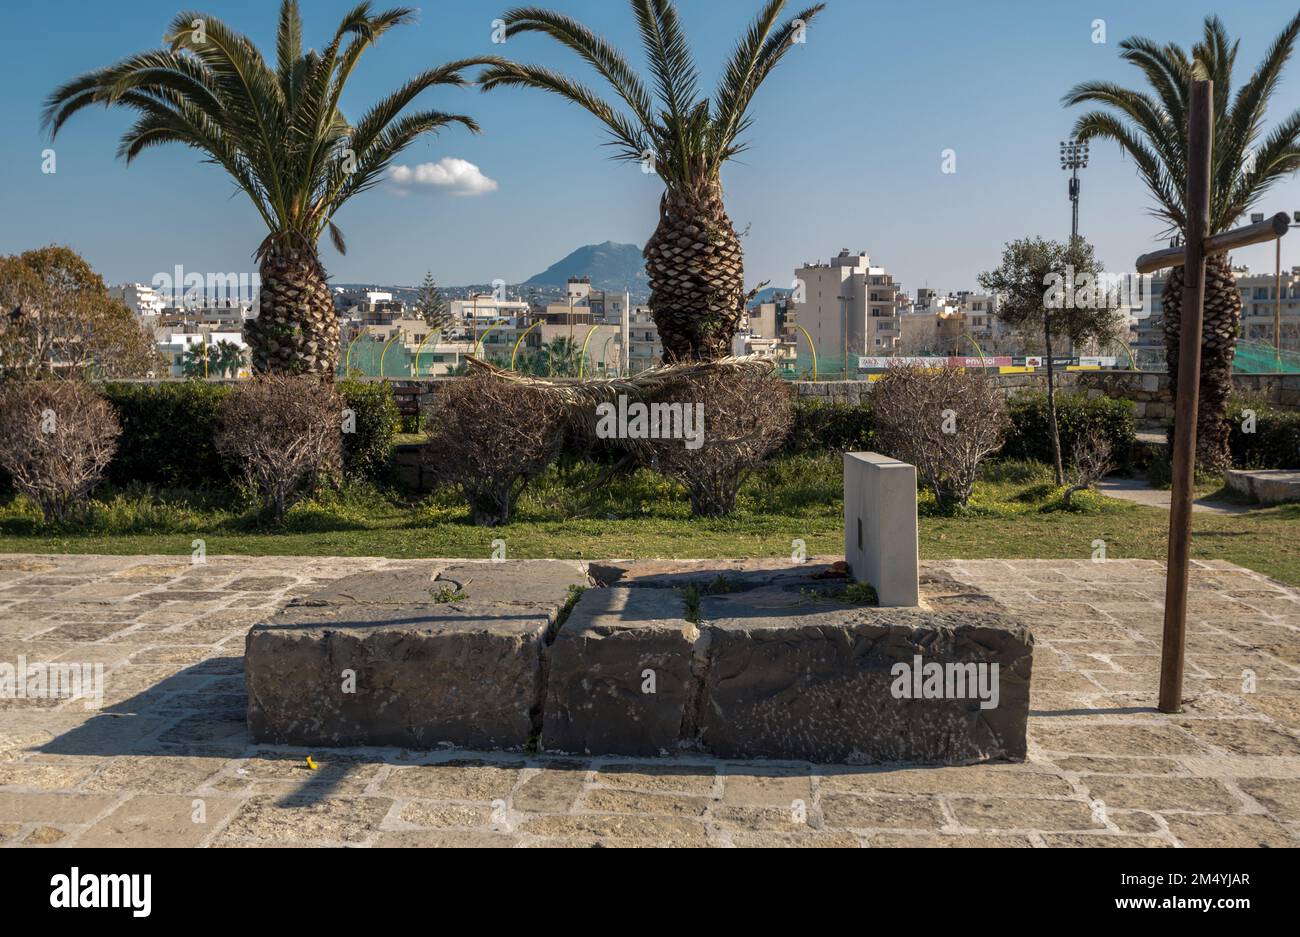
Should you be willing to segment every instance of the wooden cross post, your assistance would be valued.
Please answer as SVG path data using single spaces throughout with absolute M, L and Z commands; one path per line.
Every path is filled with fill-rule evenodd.
M 1205 256 L 1282 237 L 1286 232 L 1289 220 L 1284 212 L 1268 220 L 1208 237 L 1214 121 L 1212 80 L 1196 80 L 1191 83 L 1188 137 L 1188 167 L 1184 247 L 1158 251 L 1138 257 L 1136 268 L 1141 275 L 1182 264 L 1184 272 L 1173 450 L 1173 487 L 1170 514 L 1165 605 L 1158 709 L 1167 714 L 1181 710 L 1192 512 L 1196 458 L 1196 441 L 1204 298 Z

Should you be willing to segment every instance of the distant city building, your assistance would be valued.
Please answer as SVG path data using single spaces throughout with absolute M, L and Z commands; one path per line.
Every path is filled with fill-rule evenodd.
M 145 318 L 159 315 L 166 306 L 166 302 L 154 287 L 136 283 L 129 283 L 108 288 L 108 295 L 112 298 L 118 299 L 138 317 Z
M 662 363 L 662 347 L 657 326 L 650 314 L 649 306 L 633 306 L 629 315 L 628 331 L 628 368 L 630 373 L 637 373 Z
M 1242 296 L 1242 317 L 1238 340 L 1266 346 L 1274 346 L 1274 321 L 1277 308 L 1278 287 L 1275 273 L 1251 273 L 1248 267 L 1241 266 L 1232 268 L 1237 286 Z M 1140 367 L 1163 367 L 1165 363 L 1163 324 L 1163 294 L 1167 277 L 1159 275 L 1152 278 L 1150 312 L 1147 316 L 1134 316 L 1131 320 L 1132 350 Z M 1281 279 L 1281 348 L 1290 351 L 1300 351 L 1300 265 L 1283 272 Z
M 234 345 L 244 351 L 244 364 L 237 376 L 248 376 L 249 348 L 243 337 L 242 329 L 224 331 L 192 326 L 169 327 L 164 325 L 154 330 L 155 345 L 158 352 L 168 364 L 170 376 L 178 377 L 186 375 L 184 366 L 187 352 L 193 352 L 200 357 L 205 344 L 211 357 L 215 346 L 223 342 Z M 219 376 L 212 365 L 208 375 L 214 377 Z
M 453 300 L 448 303 L 452 321 L 471 333 L 475 331 L 483 332 L 494 323 L 505 321 L 514 322 L 523 318 L 530 312 L 530 306 L 528 302 L 520 300 L 498 300 L 493 293 L 485 293 L 463 300 Z
M 819 356 L 841 360 L 847 354 L 851 362 L 856 356 L 890 354 L 900 338 L 899 286 L 883 267 L 873 266 L 867 253 L 842 251 L 827 264 L 806 264 L 795 271 L 797 285 L 791 300 L 791 312 L 798 324 L 810 335 Z M 800 331 L 796 340 L 800 354 L 806 354 L 807 340 Z

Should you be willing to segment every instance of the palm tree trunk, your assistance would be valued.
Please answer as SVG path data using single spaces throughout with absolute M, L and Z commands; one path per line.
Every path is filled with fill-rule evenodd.
M 252 353 L 252 367 L 257 372 L 271 372 L 315 374 L 332 381 L 337 366 L 340 340 L 338 322 L 324 269 L 315 251 L 301 248 L 277 246 L 271 248 L 260 261 L 259 315 L 245 326 L 245 336 Z
M 694 359 L 710 360 L 731 355 L 731 342 L 741 319 L 744 303 L 743 253 L 740 242 L 723 204 L 721 184 L 715 179 L 697 191 L 669 188 L 661 199 L 659 224 L 644 250 L 651 294 L 649 304 L 658 331 L 666 362 Z
M 1232 367 L 1242 308 L 1242 301 L 1226 254 L 1207 256 L 1204 298 L 1202 351 L 1197 428 L 1197 464 L 1202 470 L 1220 472 L 1231 466 L 1231 455 L 1228 443 L 1230 429 L 1226 417 L 1228 401 L 1232 391 Z M 1176 393 L 1179 376 L 1179 341 L 1181 325 L 1184 272 L 1180 266 L 1171 271 L 1162 295 L 1165 349 L 1171 388 Z

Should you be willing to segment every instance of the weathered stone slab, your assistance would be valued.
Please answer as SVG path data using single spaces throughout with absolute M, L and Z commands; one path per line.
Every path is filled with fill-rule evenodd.
M 1300 500 L 1300 470 L 1280 470 L 1230 470 L 1225 473 L 1225 481 L 1229 487 L 1261 504 L 1273 504 L 1296 500 Z
M 809 557 L 805 563 L 794 564 L 788 559 L 683 560 L 641 560 L 618 562 L 592 563 L 587 572 L 596 585 L 678 589 L 694 587 L 705 593 L 736 592 L 779 583 L 785 584 L 834 576 L 846 578 L 844 563 L 834 557 Z
M 1009 617 L 997 613 L 851 606 L 771 587 L 734 595 L 705 597 L 701 603 L 701 627 L 708 657 L 700 709 L 700 746 L 718 756 L 804 759 L 817 762 L 881 763 L 886 762 L 957 763 L 1024 756 L 1032 656 L 1032 635 Z M 978 670 L 950 668 L 952 684 L 939 683 L 943 698 L 905 698 L 934 687 L 906 679 L 904 698 L 898 697 L 900 663 L 913 672 L 919 662 L 923 678 L 926 665 L 983 665 L 984 687 L 997 690 L 979 699 L 980 684 L 964 685 Z
M 449 584 L 462 590 L 471 602 L 486 601 L 515 604 L 560 607 L 565 603 L 572 587 L 590 585 L 582 563 L 555 560 L 513 560 L 500 562 L 489 561 L 449 565 L 439 570 L 434 581 L 435 590 Z
M 669 754 L 678 748 L 685 716 L 694 699 L 692 668 L 698 629 L 684 618 L 684 598 L 674 590 L 615 587 L 588 590 L 575 606 L 551 647 L 542 744 L 547 751 L 596 754 L 651 755 Z
M 521 748 L 539 726 L 542 688 L 542 654 L 547 634 L 571 586 L 586 582 L 577 565 L 538 561 L 506 564 L 461 564 L 443 569 L 431 566 L 358 574 L 297 602 L 248 632 L 244 670 L 249 693 L 248 724 L 253 741 L 311 745 L 395 745 L 431 748 L 443 743 L 475 748 Z
M 441 566 L 422 564 L 418 566 L 378 572 L 369 571 L 342 578 L 312 594 L 303 600 L 302 604 L 347 606 L 385 603 L 392 604 L 429 604 L 432 600 L 435 578 L 441 570 Z
M 441 605 L 295 606 L 249 632 L 246 644 L 249 731 L 254 741 L 306 745 L 395 745 L 431 748 L 443 742 L 471 747 L 508 748 L 523 746 L 531 733 L 541 682 L 540 654 L 544 637 L 554 615 L 547 610 L 453 604 Z

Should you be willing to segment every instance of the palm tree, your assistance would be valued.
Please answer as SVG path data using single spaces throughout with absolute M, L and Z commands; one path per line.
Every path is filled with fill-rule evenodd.
M 212 367 L 219 374 L 226 377 L 236 377 L 246 362 L 244 351 L 240 346 L 228 340 L 221 340 L 215 344 L 212 354 Z
M 529 6 L 504 13 L 506 38 L 525 32 L 543 32 L 582 57 L 611 87 L 623 105 L 616 108 L 587 87 L 545 67 L 498 60 L 478 78 L 484 90 L 504 86 L 525 86 L 553 92 L 591 112 L 609 132 L 616 159 L 639 162 L 664 182 L 659 225 L 644 250 L 651 291 L 650 305 L 667 360 L 726 357 L 745 305 L 742 245 L 722 202 L 721 166 L 746 148 L 738 139 L 751 125 L 748 109 L 758 88 L 793 45 L 802 42 L 806 25 L 825 7 L 820 2 L 779 23 L 786 0 L 767 0 L 731 54 L 713 99 L 700 96 L 697 69 L 672 0 L 630 0 L 649 67 L 653 94 L 618 50 L 571 17 Z
M 1109 109 L 1082 114 L 1074 126 L 1075 137 L 1113 139 L 1135 162 L 1139 175 L 1156 201 L 1152 214 L 1168 223 L 1168 232 L 1182 232 L 1186 225 L 1184 205 L 1187 177 L 1187 118 L 1192 77 L 1214 80 L 1214 129 L 1210 235 L 1231 228 L 1277 181 L 1300 169 L 1300 110 L 1290 113 L 1264 135 L 1264 117 L 1300 30 L 1298 14 L 1272 42 L 1257 70 L 1233 93 L 1231 79 L 1238 48 L 1217 16 L 1205 19 L 1203 39 L 1188 53 L 1174 43 L 1161 46 L 1146 38 L 1129 38 L 1120 43 L 1121 57 L 1141 69 L 1151 92 L 1131 90 L 1107 81 L 1079 83 L 1063 97 L 1067 106 L 1096 101 Z M 1226 408 L 1232 385 L 1232 368 L 1242 304 L 1226 254 L 1207 257 L 1197 462 L 1211 470 L 1230 465 Z M 1183 270 L 1177 266 L 1169 274 L 1162 298 L 1167 365 L 1172 381 L 1177 382 Z
M 215 369 L 215 354 L 207 344 L 195 344 L 185 350 L 180 364 L 182 375 L 188 378 L 207 378 Z
M 549 342 L 525 353 L 521 356 L 519 370 L 532 376 L 548 378 L 577 376 L 579 369 L 580 349 L 575 340 L 564 337 L 556 337 Z
M 376 13 L 366 1 L 348 11 L 325 49 L 303 51 L 301 19 L 297 0 L 284 0 L 279 15 L 275 68 L 270 67 L 252 41 L 215 18 L 188 12 L 177 14 L 164 38 L 165 48 L 143 52 L 77 78 L 56 89 L 47 100 L 43 121 L 53 139 L 72 115 L 93 104 L 122 106 L 138 112 L 138 121 L 124 134 L 117 153 L 129 163 L 147 148 L 166 143 L 186 144 L 224 168 L 255 206 L 270 231 L 256 251 L 261 276 L 260 315 L 245 329 L 256 370 L 313 373 L 332 380 L 338 356 L 339 328 L 317 245 L 326 229 L 341 254 L 346 244 L 332 218 L 350 198 L 380 182 L 392 160 L 419 136 L 457 123 L 477 133 L 478 127 L 470 117 L 430 110 L 407 112 L 408 105 L 423 91 L 436 85 L 465 85 L 462 70 L 484 62 L 483 58 L 455 61 L 420 73 L 379 102 L 353 125 L 339 109 L 340 97 L 362 54 L 390 29 L 413 19 L 411 9 L 398 8 Z

